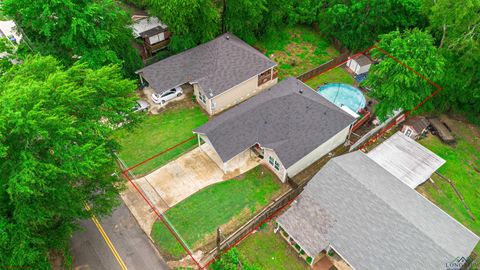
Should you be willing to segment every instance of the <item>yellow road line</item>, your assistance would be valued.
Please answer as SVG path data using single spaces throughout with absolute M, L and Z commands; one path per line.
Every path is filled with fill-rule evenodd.
M 115 248 L 113 244 L 106 233 L 98 220 L 94 214 L 93 213 L 91 219 L 96 226 L 101 235 L 114 256 L 122 269 L 123 270 L 128 270 L 125 264 Z M 85 205 L 85 209 L 90 212 L 90 207 L 86 204 Z

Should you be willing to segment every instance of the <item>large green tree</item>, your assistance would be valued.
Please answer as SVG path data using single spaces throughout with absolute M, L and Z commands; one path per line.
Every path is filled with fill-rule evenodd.
M 130 75 L 141 66 L 141 61 L 137 52 L 130 43 L 133 38 L 132 31 L 129 27 L 130 17 L 112 0 L 45 0 L 41 1 L 21 0 L 3 0 L 3 6 L 4 12 L 14 19 L 35 52 L 45 55 L 54 55 L 64 63 L 69 65 L 78 59 L 89 64 L 93 68 L 99 68 L 104 65 L 111 64 L 123 64 L 125 74 Z
M 114 163 L 112 153 L 118 145 L 111 139 L 112 128 L 126 121 L 128 126 L 138 116 L 130 113 L 134 102 L 132 95 L 136 85 L 133 81 L 122 79 L 120 67 L 116 66 L 107 66 L 96 70 L 87 68 L 86 64 L 77 63 L 65 70 L 55 58 L 35 56 L 27 58 L 23 64 L 15 66 L 0 78 L 0 183 L 0 266 L 22 266 L 34 269 L 50 269 L 49 253 L 53 251 L 60 253 L 67 251 L 70 237 L 76 228 L 75 221 L 89 217 L 83 203 L 89 204 L 94 213 L 101 216 L 109 212 L 117 203 L 117 192 L 121 187 L 120 179 L 111 175 Z
M 480 69 L 478 65 L 480 62 L 480 1 L 476 0 L 454 1 L 456 0 L 436 0 L 434 1 L 426 1 L 426 12 L 429 16 L 430 23 L 430 27 L 437 37 L 438 42 L 438 46 L 448 62 L 443 78 L 440 82 L 444 89 L 440 94 L 440 98 L 436 100 L 438 107 L 444 110 L 457 110 L 467 112 L 473 115 L 477 114 L 477 121 L 480 121 L 478 114 L 480 114 Z
M 371 67 L 368 77 L 364 84 L 372 89 L 371 96 L 380 102 L 375 106 L 375 113 L 383 120 L 395 110 L 400 109 L 407 111 L 412 109 L 437 89 L 413 72 L 378 50 L 374 49 L 371 54 L 377 58 L 381 59 L 380 63 Z M 379 47 L 383 48 L 396 58 L 427 78 L 434 81 L 441 77 L 444 67 L 444 59 L 438 51 L 434 44 L 434 40 L 429 33 L 416 29 L 403 31 L 396 31 L 380 36 Z M 433 108 L 432 102 L 427 102 L 416 112 L 434 109 Z
M 236 0 L 234 1 L 227 1 L 226 7 L 223 15 L 224 17 L 226 30 L 233 33 L 248 43 L 253 43 L 261 32 L 262 23 L 264 14 L 268 11 L 267 6 L 267 0 Z
M 199 44 L 213 39 L 220 31 L 220 25 L 219 23 L 220 13 L 219 9 L 215 6 L 211 0 L 146 0 L 152 14 L 159 17 L 163 22 L 167 24 L 173 35 L 169 46 L 172 51 L 177 52 L 193 47 Z
M 357 51 L 365 49 L 374 44 L 380 34 L 384 34 L 399 29 L 404 29 L 423 25 L 425 21 L 421 11 L 421 6 L 422 0 L 338 0 L 336 1 L 330 1 L 326 10 L 319 15 L 320 19 L 320 26 L 324 27 L 323 31 L 337 38 L 348 48 L 353 51 Z

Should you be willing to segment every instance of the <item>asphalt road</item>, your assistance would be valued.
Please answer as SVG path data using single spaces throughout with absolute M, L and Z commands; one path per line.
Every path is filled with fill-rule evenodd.
M 100 222 L 101 226 L 113 245 L 119 256 L 128 270 L 167 270 L 169 269 L 149 239 L 141 229 L 127 207 L 123 203 L 113 212 L 112 216 L 103 218 Z M 110 248 L 105 241 L 100 231 L 92 220 L 80 221 L 80 223 L 84 230 L 75 233 L 71 240 L 71 250 L 74 257 L 74 269 L 79 270 L 123 270 L 119 262 Z

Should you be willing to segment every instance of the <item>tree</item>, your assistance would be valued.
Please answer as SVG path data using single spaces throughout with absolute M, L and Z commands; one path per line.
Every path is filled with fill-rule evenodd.
M 179 52 L 197 45 L 201 43 L 206 42 L 214 38 L 220 32 L 219 20 L 220 16 L 219 11 L 214 5 L 211 0 L 147 0 L 147 4 L 154 15 L 158 17 L 169 26 L 170 31 L 173 33 L 169 47 L 173 52 Z
M 267 6 L 267 0 L 236 0 L 234 1 L 227 1 L 226 10 L 224 11 L 226 30 L 233 33 L 248 43 L 253 43 L 259 35 L 261 31 L 260 27 L 264 27 L 261 23 L 263 19 L 263 15 L 268 11 Z
M 426 12 L 429 16 L 430 23 L 430 27 L 434 33 L 437 33 L 438 41 L 438 46 L 448 62 L 441 83 L 445 89 L 440 94 L 441 98 L 436 99 L 438 107 L 444 110 L 452 109 L 466 112 L 478 115 L 480 112 L 480 70 L 477 65 L 480 61 L 480 2 L 475 0 L 458 1 L 450 0 L 437 0 L 430 2 L 426 1 Z
M 0 37 L 0 76 L 4 74 L 12 65 L 12 61 L 15 60 L 15 48 L 11 41 L 9 39 Z
M 400 30 L 424 25 L 425 20 L 421 12 L 421 0 L 356 0 L 348 1 L 335 1 L 327 7 L 325 12 L 320 15 L 320 25 L 326 27 L 326 32 L 337 38 L 348 48 L 353 51 L 357 51 L 365 49 L 374 44 L 377 39 L 378 35 L 383 34 L 399 29 Z
M 0 168 L 2 175 L 0 183 L 0 265 L 17 266 L 27 266 L 37 269 L 50 269 L 48 258 L 49 252 L 68 252 L 68 244 L 71 235 L 77 227 L 75 222 L 90 216 L 83 206 L 86 202 L 95 214 L 101 216 L 110 212 L 117 203 L 117 194 L 121 186 L 121 179 L 111 176 L 114 163 L 112 152 L 118 147 L 111 138 L 112 128 L 122 123 L 129 126 L 138 116 L 130 113 L 134 103 L 133 92 L 135 88 L 134 81 L 122 79 L 119 66 L 107 66 L 95 70 L 88 68 L 85 63 L 77 63 L 65 70 L 58 61 L 51 57 L 34 56 L 26 58 L 23 64 L 14 66 L 0 79 Z
M 129 16 L 112 0 L 65 0 L 59 1 L 49 0 L 41 1 L 19 0 L 4 0 L 3 5 L 4 12 L 13 18 L 22 31 L 28 38 L 35 52 L 44 55 L 54 55 L 65 64 L 70 65 L 78 59 L 89 64 L 93 68 L 99 68 L 108 64 L 122 64 L 126 75 L 130 75 L 142 65 L 137 52 L 130 43 L 133 39 L 132 30 L 127 26 L 131 23 Z
M 436 89 L 416 74 L 398 63 L 389 57 L 385 57 L 383 53 L 375 49 L 371 51 L 373 56 L 382 59 L 380 63 L 371 67 L 368 77 L 364 84 L 372 89 L 371 96 L 379 101 L 375 108 L 376 114 L 382 119 L 386 118 L 396 109 L 411 110 L 424 99 L 426 98 Z M 378 46 L 387 50 L 395 57 L 430 80 L 435 81 L 441 76 L 444 66 L 444 60 L 434 45 L 434 41 L 429 33 L 415 29 L 402 32 L 396 31 L 380 36 L 380 41 Z M 432 102 L 427 102 L 420 108 L 423 110 L 432 110 Z

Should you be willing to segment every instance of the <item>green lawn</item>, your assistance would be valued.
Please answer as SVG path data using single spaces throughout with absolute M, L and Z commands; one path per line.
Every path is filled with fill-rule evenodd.
M 273 233 L 272 225 L 269 224 L 266 228 L 262 229 L 255 233 L 249 236 L 239 244 L 237 248 L 240 254 L 241 259 L 262 269 L 267 270 L 287 269 L 292 270 L 303 270 L 310 269 L 304 260 L 298 257 L 296 251 L 285 242 L 280 236 Z
M 456 120 L 450 120 L 448 124 L 452 128 L 457 140 L 456 146 L 452 147 L 441 142 L 436 136 L 430 135 L 426 138 L 420 140 L 420 143 L 428 148 L 447 161 L 438 171 L 440 173 L 453 181 L 455 185 L 464 198 L 466 203 L 471 210 L 476 220 L 475 222 L 470 218 L 466 210 L 453 189 L 447 182 L 434 175 L 435 185 L 429 182 L 419 187 L 419 191 L 424 193 L 439 206 L 456 219 L 478 235 L 480 235 L 480 139 L 479 137 L 480 129 Z M 476 251 L 480 256 L 480 245 L 477 245 Z
M 116 132 L 114 137 L 119 143 L 121 147 L 119 154 L 120 158 L 130 167 L 193 136 L 192 130 L 208 121 L 208 117 L 204 114 L 198 106 L 191 107 L 174 108 L 164 111 L 158 115 L 148 116 L 134 130 L 120 129 Z M 187 143 L 152 160 L 134 170 L 135 174 L 144 174 L 167 163 L 170 160 L 174 159 L 193 147 L 197 144 L 197 140 L 193 139 Z
M 272 173 L 260 166 L 258 166 L 245 174 L 238 179 L 229 180 L 212 185 L 196 193 L 168 210 L 165 214 L 177 231 L 189 246 L 191 249 L 196 249 L 215 240 L 216 227 L 221 226 L 222 232 L 226 235 L 238 228 L 236 227 L 245 222 L 265 206 L 277 195 L 281 192 L 282 186 L 276 179 Z M 152 232 L 152 237 L 164 253 L 177 258 L 184 255 L 184 251 L 171 235 L 162 223 L 156 222 L 153 227 Z
M 328 41 L 324 38 L 320 36 L 320 34 L 310 27 L 300 26 L 286 27 L 280 31 L 267 35 L 263 38 L 255 43 L 254 46 L 264 51 L 266 55 L 278 64 L 279 78 L 282 79 L 289 76 L 297 76 L 305 72 L 326 62 L 340 54 L 334 48 L 330 46 Z
M 355 81 L 351 75 L 341 67 L 337 67 L 315 77 L 307 81 L 306 84 L 310 86 L 311 88 L 315 89 L 319 86 L 326 83 L 343 83 L 353 85 Z

